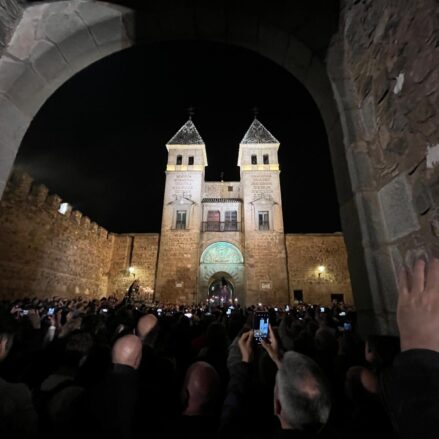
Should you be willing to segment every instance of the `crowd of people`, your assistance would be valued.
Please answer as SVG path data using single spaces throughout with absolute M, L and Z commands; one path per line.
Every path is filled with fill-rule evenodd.
M 94 300 L 51 298 L 32 298 L 0 302 L 0 438 L 76 437 L 83 435 L 107 438 L 169 437 L 188 438 L 269 438 L 273 437 L 310 438 L 369 438 L 377 434 L 390 438 L 432 437 L 436 434 L 439 397 L 439 259 L 434 259 L 428 264 L 419 259 L 413 268 L 401 274 L 399 285 L 398 318 L 399 337 L 372 335 L 363 340 L 357 333 L 355 310 L 338 302 L 329 308 L 313 305 L 240 307 L 199 305 L 181 306 L 162 304 L 149 305 L 117 300 L 113 297 Z M 262 338 L 254 322 L 261 312 L 268 319 L 267 332 Z

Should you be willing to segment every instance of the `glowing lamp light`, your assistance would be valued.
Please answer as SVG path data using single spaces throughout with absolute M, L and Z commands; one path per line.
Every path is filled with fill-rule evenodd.
M 238 302 L 238 299 L 236 298 L 233 300 L 236 302 Z
M 324 273 L 326 269 L 324 265 L 320 265 L 319 267 L 318 265 L 318 272 L 320 273 Z
M 130 266 L 128 269 L 128 270 L 130 274 L 134 274 L 134 270 L 135 271 L 133 266 Z
M 262 305 L 262 303 L 258 303 L 258 306 L 261 307 Z

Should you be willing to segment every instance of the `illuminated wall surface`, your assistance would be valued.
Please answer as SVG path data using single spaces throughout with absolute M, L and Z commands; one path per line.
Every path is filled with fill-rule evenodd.
M 69 211 L 62 214 L 57 210 L 61 201 L 56 195 L 48 195 L 48 190 L 44 186 L 32 184 L 32 179 L 25 175 L 14 175 L 9 182 L 0 205 L 0 288 L 3 297 L 43 296 L 52 295 L 97 297 L 114 293 L 122 296 L 134 279 L 139 279 L 144 291 L 149 294 L 155 290 L 157 258 L 159 241 L 159 234 L 132 234 L 118 235 L 109 233 L 77 211 Z M 352 302 L 349 276 L 346 263 L 346 252 L 342 235 L 286 235 L 290 292 L 293 299 L 293 289 L 302 289 L 305 301 L 327 303 L 331 293 L 344 293 L 347 301 Z M 216 277 L 224 277 L 233 284 L 237 297 L 244 301 L 245 287 L 245 269 L 244 258 L 238 243 L 221 241 L 208 244 L 199 257 L 199 284 L 206 296 L 209 284 Z M 267 283 L 262 282 L 260 300 L 268 302 Z M 326 271 L 319 276 L 318 265 L 325 265 Z M 134 268 L 134 274 L 127 271 L 130 266 Z M 231 235 L 223 232 L 222 237 Z M 174 265 L 182 262 L 175 260 Z M 180 278 L 172 281 L 178 283 Z

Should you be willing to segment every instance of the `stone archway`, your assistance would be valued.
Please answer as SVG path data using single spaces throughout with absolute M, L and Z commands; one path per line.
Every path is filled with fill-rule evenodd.
M 207 295 L 209 300 L 212 302 L 222 303 L 220 302 L 234 304 L 233 300 L 235 297 L 235 291 L 234 280 L 228 273 L 224 272 L 217 272 L 209 279 L 208 284 L 208 288 Z M 224 291 L 222 290 L 226 287 Z
M 202 302 L 209 298 L 209 288 L 214 280 L 220 279 L 223 277 L 233 285 L 234 291 L 234 298 L 237 298 L 239 303 L 245 303 L 245 282 L 244 259 L 242 253 L 235 245 L 225 241 L 219 241 L 211 244 L 206 247 L 202 253 L 200 260 L 198 286 L 198 302 Z
M 1 13 L 0 60 L 0 195 L 4 188 L 21 141 L 33 117 L 49 96 L 63 83 L 80 70 L 108 55 L 134 45 L 156 41 L 190 39 L 223 42 L 253 50 L 283 67 L 303 83 L 314 99 L 321 113 L 328 136 L 355 300 L 363 332 L 395 333 L 396 272 L 403 259 L 410 260 L 419 252 L 439 253 L 439 201 L 433 184 L 439 180 L 437 124 L 432 123 L 438 98 L 434 31 L 438 26 L 434 0 L 396 4 L 388 0 L 367 5 L 362 2 L 322 2 L 321 8 L 313 8 L 302 18 L 302 2 L 263 1 L 251 9 L 246 2 L 231 6 L 226 2 L 196 3 L 182 9 L 178 2 L 148 3 L 132 0 L 133 9 L 97 1 L 55 1 L 25 6 L 16 0 L 7 0 L 7 13 Z M 327 45 L 320 37 L 327 30 L 335 35 L 327 55 L 328 75 L 324 59 Z M 334 8 L 341 11 L 338 29 L 320 24 L 334 19 Z

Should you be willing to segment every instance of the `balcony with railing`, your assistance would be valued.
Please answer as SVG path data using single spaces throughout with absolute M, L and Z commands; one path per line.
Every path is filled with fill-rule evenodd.
M 230 221 L 223 222 L 215 221 L 209 221 L 205 222 L 202 222 L 202 226 L 201 231 L 204 232 L 237 232 L 241 231 L 241 224 L 240 222 Z

